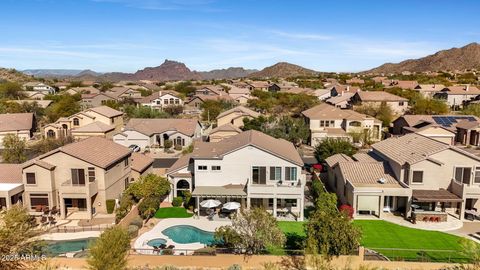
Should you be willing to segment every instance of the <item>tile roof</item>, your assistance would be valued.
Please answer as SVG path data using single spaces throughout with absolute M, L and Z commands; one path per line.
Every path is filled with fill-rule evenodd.
M 152 101 L 161 97 L 168 94 L 174 96 L 178 98 L 180 98 L 178 93 L 172 90 L 161 90 L 163 91 L 159 91 L 155 92 L 148 96 L 143 97 L 137 101 L 140 103 L 151 103 Z
M 97 106 L 99 107 L 95 107 L 87 109 L 85 112 L 92 111 L 99 114 L 110 118 L 113 117 L 120 116 L 124 114 L 123 112 L 116 110 L 107 106 Z
M 139 132 L 148 136 L 152 136 L 154 134 L 162 133 L 168 131 L 177 131 L 181 133 L 189 136 L 193 136 L 197 127 L 198 123 L 197 119 L 162 119 L 158 118 L 154 119 L 132 118 L 127 124 L 125 130 L 134 130 Z
M 35 103 L 40 107 L 44 109 L 48 107 L 53 101 L 51 100 L 11 100 L 19 104 L 27 103 L 28 104 L 33 104 Z
M 192 154 L 185 154 L 187 155 L 183 155 L 173 163 L 171 167 L 167 169 L 167 173 L 171 173 L 181 169 L 188 166 L 189 162 L 192 157 Z
M 24 130 L 28 130 L 32 129 L 33 125 L 34 117 L 33 113 L 14 113 L 10 114 L 0 114 L 0 132 L 15 131 Z
M 210 136 L 211 135 L 217 132 L 234 132 L 241 133 L 242 131 L 241 129 L 235 126 L 230 123 L 223 125 L 217 127 L 210 132 Z
M 348 101 L 356 94 L 352 92 L 347 92 L 340 95 L 328 98 L 326 101 L 331 104 L 335 104 L 333 105 L 343 102 Z
M 480 95 L 480 89 L 477 88 L 477 87 L 470 85 L 457 85 L 455 86 L 450 86 L 443 89 L 442 92 L 446 92 L 450 95 Z
M 353 159 L 349 156 L 345 154 L 335 154 L 325 159 L 325 161 L 329 167 L 333 167 L 339 163 L 340 162 L 353 162 Z
M 311 119 L 326 119 L 330 120 L 337 119 L 360 120 L 370 119 L 374 119 L 373 117 L 350 110 L 346 110 L 335 107 L 326 103 L 322 103 L 302 112 L 303 115 Z
M 357 94 L 361 101 L 383 101 L 387 102 L 392 101 L 408 101 L 408 99 L 398 96 L 392 94 L 384 91 L 360 91 L 362 92 L 357 92 Z
M 217 119 L 221 118 L 229 114 L 234 113 L 240 114 L 243 116 L 250 116 L 255 118 L 259 116 L 261 114 L 243 106 L 238 106 L 228 110 L 221 113 L 217 116 Z
M 140 172 L 140 173 L 144 171 L 153 164 L 154 160 L 150 157 L 143 154 L 137 153 L 133 152 L 135 153 L 132 153 L 132 163 L 131 167 L 133 171 Z
M 104 123 L 99 121 L 95 121 L 95 122 L 88 124 L 87 125 L 72 129 L 71 132 L 74 133 L 100 133 L 98 132 L 104 133 L 115 129 L 115 126 L 113 125 L 108 125 Z
M 131 154 L 131 150 L 128 148 L 113 142 L 113 141 L 104 138 L 98 137 L 89 137 L 89 138 L 73 143 L 66 145 L 54 150 L 49 154 L 59 151 L 80 159 L 92 164 L 98 166 L 102 168 L 106 168 L 109 166 Z M 46 155 L 50 153 L 44 154 Z
M 256 130 L 249 130 L 217 142 L 201 142 L 195 143 L 193 152 L 192 153 L 192 158 L 220 158 L 229 153 L 249 145 L 254 146 L 262 150 L 270 153 L 300 166 L 303 166 L 303 162 L 299 154 L 292 143 L 282 139 L 277 139 Z
M 445 86 L 441 84 L 420 84 L 414 89 L 420 91 L 420 92 L 424 91 L 429 92 L 433 92 L 440 91 L 445 88 Z
M 338 166 L 345 180 L 349 182 L 356 187 L 377 187 L 400 188 L 404 188 L 394 177 L 391 169 L 387 162 L 339 162 Z
M 23 182 L 22 177 L 22 164 L 1 164 L 0 162 L 0 183 L 4 184 L 5 183 L 21 183 Z
M 23 164 L 22 167 L 22 168 L 26 168 L 33 165 L 37 165 L 48 170 L 51 170 L 55 168 L 55 165 L 53 165 L 49 163 L 42 160 L 40 160 L 38 159 L 44 156 L 44 155 L 41 156 L 36 158 L 28 161 Z M 54 151 L 49 152 L 50 153 Z M 45 154 L 46 155 L 49 153 Z

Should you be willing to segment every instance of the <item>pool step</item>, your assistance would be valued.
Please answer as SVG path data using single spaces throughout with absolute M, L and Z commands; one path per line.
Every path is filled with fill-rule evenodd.
M 475 232 L 477 233 L 469 234 L 469 235 L 472 240 L 478 243 L 480 243 L 480 232 Z

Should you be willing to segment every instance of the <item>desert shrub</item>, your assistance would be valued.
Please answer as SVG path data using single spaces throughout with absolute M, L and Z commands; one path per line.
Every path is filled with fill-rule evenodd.
M 193 255 L 196 256 L 212 256 L 216 255 L 216 251 L 215 248 L 209 247 L 204 247 L 206 248 L 201 248 L 194 251 Z
M 108 199 L 110 200 L 106 200 L 106 206 L 108 215 L 109 214 L 113 213 L 113 212 L 115 208 L 115 200 L 113 199 Z
M 135 225 L 129 225 L 127 230 L 130 237 L 131 238 L 136 238 L 138 235 L 139 227 Z
M 181 206 L 183 202 L 183 198 L 181 197 L 174 197 L 172 201 L 172 205 L 175 207 L 177 207 Z
M 143 227 L 143 220 L 139 217 L 135 217 L 130 223 L 130 225 L 134 225 L 140 228 Z
M 160 204 L 160 199 L 157 197 L 148 197 L 143 199 L 143 200 L 138 206 L 139 213 L 140 215 L 143 219 L 147 219 L 153 216 L 158 209 Z
M 177 144 L 177 145 L 174 146 L 174 150 L 179 151 L 183 150 L 182 149 L 182 146 Z
M 235 265 L 231 265 L 230 268 L 229 266 L 227 270 L 242 270 L 242 267 L 240 265 L 236 264 L 233 264 Z

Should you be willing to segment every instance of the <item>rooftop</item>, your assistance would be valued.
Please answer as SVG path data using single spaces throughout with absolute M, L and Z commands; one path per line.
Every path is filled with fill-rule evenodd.
M 10 114 L 0 114 L 0 132 L 15 131 L 24 130 L 28 130 L 32 129 L 34 120 L 34 116 L 33 113 L 14 113 Z
M 181 133 L 189 136 L 193 136 L 197 127 L 198 123 L 197 119 L 162 119 L 158 118 L 154 119 L 133 118 L 126 124 L 126 130 L 135 130 L 145 135 L 150 136 L 168 131 L 177 131 Z
M 404 187 L 392 176 L 393 174 L 391 169 L 387 162 L 339 162 L 338 165 L 341 172 L 346 180 L 350 182 L 353 186 L 358 187 L 377 187 L 400 188 Z
M 132 163 L 131 167 L 134 171 L 142 173 L 140 172 L 142 172 L 152 165 L 154 161 L 153 159 L 143 154 L 137 153 L 133 152 L 135 153 L 132 153 Z
M 257 117 L 261 114 L 243 106 L 238 106 L 228 110 L 221 113 L 217 116 L 217 119 L 221 118 L 232 113 L 235 113 L 256 118 Z
M 4 164 L 0 163 L 0 183 L 3 184 L 9 184 L 22 183 L 22 165 L 20 164 Z
M 90 108 L 86 110 L 86 112 L 91 111 L 92 111 L 109 118 L 123 115 L 123 112 L 116 110 L 107 106 L 100 106 L 98 107 Z

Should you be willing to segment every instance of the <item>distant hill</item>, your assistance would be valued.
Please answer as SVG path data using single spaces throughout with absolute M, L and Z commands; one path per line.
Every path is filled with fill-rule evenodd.
M 282 78 L 291 77 L 306 76 L 310 76 L 318 74 L 318 72 L 313 70 L 302 67 L 301 66 L 285 62 L 280 62 L 276 64 L 265 68 L 260 71 L 256 72 L 250 74 L 249 77 L 254 78 L 277 78 L 281 77 Z
M 21 72 L 14 69 L 12 69 L 0 68 L 0 82 L 3 81 L 25 82 L 26 82 L 34 80 L 32 76 L 27 75 Z
M 33 76 L 39 78 L 60 78 L 80 76 L 90 75 L 91 76 L 98 76 L 102 74 L 91 70 L 63 69 L 28 69 L 21 71 L 25 74 Z
M 443 50 L 431 55 L 422 58 L 406 60 L 397 64 L 391 63 L 387 63 L 373 69 L 363 72 L 366 73 L 400 73 L 404 71 L 417 72 L 452 70 L 476 69 L 480 69 L 480 44 L 476 43 L 472 43 L 460 48 L 452 48 L 447 50 Z
M 246 77 L 252 73 L 257 72 L 258 72 L 258 70 L 250 69 L 245 69 L 241 67 L 229 67 L 231 68 L 223 69 L 217 69 L 209 71 L 197 72 L 204 80 L 219 79 L 228 79 L 241 78 Z

